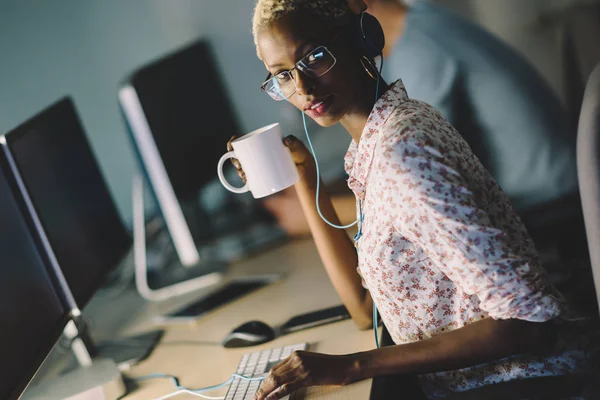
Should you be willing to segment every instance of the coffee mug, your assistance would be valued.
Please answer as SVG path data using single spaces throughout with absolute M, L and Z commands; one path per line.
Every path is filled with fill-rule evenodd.
M 280 125 L 276 123 L 256 130 L 236 139 L 232 143 L 233 150 L 223 155 L 219 161 L 217 169 L 218 176 L 223 186 L 230 191 L 236 193 L 244 193 L 250 191 L 254 198 L 261 198 L 283 190 L 297 183 L 299 179 L 299 175 L 291 154 L 288 148 L 284 145 Z M 237 158 L 246 176 L 246 184 L 242 187 L 234 187 L 226 179 L 223 172 L 223 165 L 230 158 Z

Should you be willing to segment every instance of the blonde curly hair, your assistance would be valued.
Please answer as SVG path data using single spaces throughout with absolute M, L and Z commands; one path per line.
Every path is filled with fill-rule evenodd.
M 252 27 L 252 31 L 259 58 L 261 58 L 257 43 L 257 34 L 259 29 L 280 18 L 292 12 L 303 10 L 307 11 L 325 20 L 334 20 L 343 18 L 354 13 L 348 4 L 348 0 L 257 0 L 254 11 Z

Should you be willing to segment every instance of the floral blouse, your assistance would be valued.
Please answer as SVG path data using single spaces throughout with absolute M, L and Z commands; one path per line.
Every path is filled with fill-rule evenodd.
M 361 238 L 358 242 L 359 271 L 395 343 L 400 344 L 429 338 L 485 318 L 505 319 L 512 318 L 538 322 L 547 321 L 564 315 L 566 308 L 564 297 L 549 284 L 531 239 L 506 196 L 456 130 L 430 105 L 409 99 L 401 81 L 397 81 L 378 101 L 370 115 L 359 143 L 353 141 L 345 158 L 345 167 L 349 176 L 348 185 L 361 203 L 364 219 Z M 426 394 L 432 398 L 489 384 L 520 378 L 563 374 L 583 367 L 587 361 L 585 352 L 571 346 L 566 332 L 558 342 L 555 353 L 543 356 L 523 355 L 461 370 L 422 375 L 420 379 Z

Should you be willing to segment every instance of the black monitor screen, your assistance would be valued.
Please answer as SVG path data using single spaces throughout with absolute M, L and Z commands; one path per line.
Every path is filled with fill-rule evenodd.
M 123 225 L 115 205 L 96 162 L 72 102 L 68 99 L 63 99 L 13 131 L 6 136 L 9 148 L 56 257 L 78 306 L 82 309 L 110 271 L 116 267 L 131 247 L 131 237 Z
M 68 310 L 55 291 L 55 284 L 48 270 L 49 264 L 36 237 L 31 220 L 26 219 L 26 209 L 17 189 L 15 181 L 10 179 L 9 169 L 4 154 L 0 148 L 0 314 L 0 399 L 8 399 L 17 398 L 33 376 L 59 337 L 66 323 L 68 316 Z
M 226 151 L 226 144 L 231 136 L 240 134 L 236 120 L 207 43 L 201 41 L 140 69 L 134 75 L 130 83 L 135 88 L 170 181 L 177 197 L 184 200 L 193 198 L 204 185 L 216 177 L 216 168 L 218 160 Z

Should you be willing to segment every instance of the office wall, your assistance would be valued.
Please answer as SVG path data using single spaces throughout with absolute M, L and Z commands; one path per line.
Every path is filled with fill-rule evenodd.
M 2 0 L 0 4 L 0 132 L 5 132 L 65 94 L 73 95 L 92 144 L 119 208 L 126 221 L 131 219 L 130 181 L 137 167 L 117 109 L 116 94 L 119 81 L 136 67 L 199 37 L 204 37 L 211 42 L 243 130 L 247 131 L 280 120 L 286 133 L 301 133 L 299 115 L 284 102 L 274 103 L 258 91 L 258 85 L 265 76 L 265 69 L 255 55 L 250 29 L 253 0 L 92 0 L 82 1 Z M 542 5 L 557 10 L 572 4 L 594 2 L 599 0 L 434 0 L 448 5 L 479 22 L 509 42 L 530 59 L 560 94 L 564 89 L 552 34 L 536 23 Z
M 250 18 L 254 2 L 249 0 L 119 0 L 87 1 L 63 0 L 54 2 L 29 0 L 3 0 L 0 4 L 0 132 L 4 133 L 64 95 L 69 94 L 73 96 L 89 138 L 124 219 L 128 222 L 131 218 L 130 181 L 137 166 L 118 111 L 116 98 L 118 83 L 124 76 L 137 67 L 196 38 L 204 37 L 211 41 L 228 88 L 232 96 L 242 128 L 246 131 L 277 120 L 297 122 L 297 116 L 284 104 L 274 104 L 257 89 L 266 75 L 263 66 L 256 57 L 250 32 Z M 198 94 L 210 97 L 210 92 Z
M 592 60 L 582 65 L 577 77 L 569 76 L 568 65 L 571 61 L 568 57 L 579 58 L 583 55 L 565 52 L 567 36 L 576 43 L 589 40 L 586 36 L 596 37 L 600 25 L 600 21 L 589 18 L 590 10 L 598 10 L 600 0 L 416 0 L 420 1 L 430 1 L 444 5 L 456 12 L 478 23 L 508 43 L 530 62 L 546 80 L 567 106 L 571 106 L 569 97 L 574 82 L 568 80 L 575 78 L 585 81 L 595 61 L 600 60 L 600 49 L 594 52 L 589 45 L 579 46 L 581 51 L 592 52 L 583 58 Z M 578 25 L 580 29 L 573 29 L 574 25 Z

